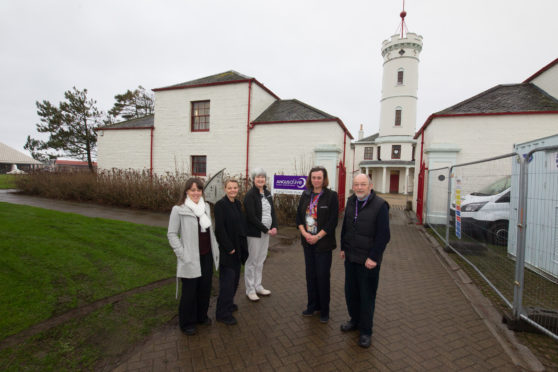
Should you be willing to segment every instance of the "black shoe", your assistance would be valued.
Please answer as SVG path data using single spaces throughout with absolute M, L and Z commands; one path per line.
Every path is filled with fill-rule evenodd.
M 329 316 L 320 316 L 320 322 L 324 324 L 328 323 L 329 320 Z
M 358 325 L 350 321 L 347 321 L 347 322 L 341 325 L 340 328 L 342 332 L 349 332 L 357 329 L 358 327 Z
M 319 311 L 312 311 L 308 309 L 307 309 L 302 312 L 302 315 L 308 317 L 312 316 Z
M 230 326 L 231 325 L 236 325 L 237 323 L 237 319 L 232 316 L 229 318 L 221 319 L 217 318 L 217 322 L 218 321 Z
M 211 318 L 207 317 L 206 318 L 204 321 L 199 321 L 198 324 L 203 325 L 208 325 L 208 326 L 212 324 L 212 322 Z
M 184 334 L 189 336 L 197 334 L 196 333 L 196 327 L 194 326 L 189 326 L 187 327 L 181 329 L 181 330 Z
M 365 335 L 361 334 L 359 338 L 358 345 L 361 347 L 365 348 L 369 348 L 371 344 L 371 336 L 369 335 Z
M 238 310 L 238 306 L 237 304 L 233 304 L 231 307 L 231 312 L 236 312 Z

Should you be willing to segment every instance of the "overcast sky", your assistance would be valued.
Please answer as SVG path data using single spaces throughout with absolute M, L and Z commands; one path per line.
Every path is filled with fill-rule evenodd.
M 22 152 L 28 134 L 36 138 L 36 101 L 48 100 L 57 105 L 63 98 L 63 92 L 75 86 L 79 89 L 88 88 L 90 98 L 97 99 L 99 109 L 106 111 L 112 107 L 115 95 L 142 85 L 149 90 L 230 70 L 254 77 L 283 99 L 295 98 L 342 119 L 356 139 L 360 123 L 364 124 L 365 136 L 378 132 L 382 71 L 381 42 L 397 32 L 402 0 L 202 0 L 158 0 L 2 0 L 0 4 L 0 141 Z M 441 110 L 499 84 L 519 83 L 558 57 L 557 26 L 558 0 L 405 0 L 407 30 L 423 36 L 423 51 L 420 55 L 417 130 L 430 114 Z

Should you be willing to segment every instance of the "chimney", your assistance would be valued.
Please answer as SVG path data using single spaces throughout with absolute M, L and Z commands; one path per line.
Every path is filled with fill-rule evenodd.
M 360 129 L 358 133 L 358 140 L 362 140 L 364 136 L 363 128 L 363 124 L 361 124 L 360 127 Z

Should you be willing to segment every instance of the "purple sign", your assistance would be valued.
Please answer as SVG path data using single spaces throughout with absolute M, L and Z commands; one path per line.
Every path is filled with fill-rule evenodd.
M 306 187 L 306 182 L 307 176 L 300 176 L 278 175 L 274 175 L 274 179 L 273 186 L 274 193 L 287 193 L 298 194 L 304 191 Z

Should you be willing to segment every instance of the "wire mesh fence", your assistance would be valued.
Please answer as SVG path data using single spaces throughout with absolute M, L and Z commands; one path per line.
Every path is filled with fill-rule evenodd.
M 516 153 L 455 166 L 428 170 L 425 214 L 425 222 L 446 244 L 447 248 L 457 254 L 470 265 L 488 284 L 513 313 L 540 329 L 552 337 L 558 340 L 558 145 L 554 151 L 537 151 L 525 161 Z M 521 172 L 522 168 L 528 169 L 523 182 Z

